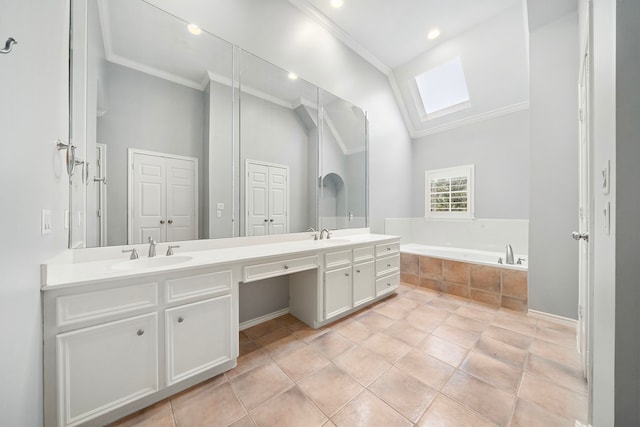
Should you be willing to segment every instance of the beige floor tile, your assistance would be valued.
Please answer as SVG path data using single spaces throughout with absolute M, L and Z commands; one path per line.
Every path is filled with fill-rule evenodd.
M 287 353 L 273 357 L 275 361 L 285 374 L 294 381 L 297 381 L 325 366 L 330 362 L 308 346 L 305 346 Z
M 256 339 L 263 336 L 275 331 L 278 329 L 282 328 L 282 324 L 274 319 L 251 327 L 243 331 L 248 337 L 255 340 Z
M 452 366 L 422 352 L 414 349 L 398 361 L 395 365 L 398 369 L 409 375 L 413 376 L 427 385 L 439 391 L 448 380 L 454 371 Z
M 408 352 L 412 347 L 399 340 L 383 333 L 376 333 L 360 344 L 363 347 L 381 356 L 389 363 L 393 363 Z
M 563 331 L 555 329 L 545 328 L 540 328 L 539 326 L 536 332 L 536 337 L 540 339 L 560 345 L 570 348 L 576 348 L 576 333 L 567 333 Z
M 360 322 L 356 320 L 353 320 L 332 329 L 334 333 L 335 332 L 355 343 L 359 343 L 365 340 L 372 335 L 372 331 L 368 329 L 365 325 Z
M 510 427 L 575 427 L 575 420 L 571 420 L 561 417 L 550 412 L 538 405 L 523 399 L 518 399 L 513 417 L 511 422 Z
M 394 323 L 390 326 L 382 331 L 383 334 L 388 335 L 397 339 L 411 346 L 415 346 L 419 342 L 424 339 L 427 333 L 419 329 L 413 327 L 410 323 L 401 320 Z
M 296 339 L 304 341 L 308 343 L 318 337 L 330 331 L 330 328 L 324 328 L 314 329 L 305 324 L 301 327 L 295 330 L 293 334 Z
M 301 425 L 302 420 L 307 427 L 321 426 L 327 421 L 327 417 L 301 392 L 299 388 L 294 386 L 288 390 L 276 396 L 250 412 L 252 417 L 258 427 L 269 427 L 273 426 L 284 427 L 296 427 Z
M 321 427 L 336 427 L 336 425 L 330 420 L 329 420 Z
M 493 325 L 514 331 L 526 335 L 535 336 L 536 330 L 537 319 L 531 318 L 523 314 L 507 309 L 500 309 L 495 317 L 492 321 Z
M 460 366 L 460 369 L 494 386 L 502 389 L 510 393 L 516 394 L 523 372 L 523 371 L 505 363 L 479 352 L 471 350 Z
M 332 418 L 333 423 L 338 427 L 369 427 L 373 426 L 396 427 L 408 427 L 413 426 L 411 422 L 400 415 L 388 405 L 370 392 L 365 390 L 356 398 L 350 402 Z
M 408 313 L 404 320 L 416 328 L 425 332 L 431 332 L 441 324 L 449 316 L 449 312 L 429 306 L 422 306 Z
M 114 423 L 108 425 L 108 427 L 175 427 L 171 405 L 169 401 L 165 400 L 144 409 L 122 419 Z
M 248 415 L 233 423 L 228 426 L 231 427 L 255 427 L 256 425 L 253 421 L 249 415 Z
M 383 357 L 367 349 L 360 346 L 356 346 L 334 359 L 334 362 L 337 366 L 350 375 L 363 385 L 367 386 L 370 384 L 384 372 L 390 368 L 391 364 L 386 361 Z
M 265 347 L 284 338 L 291 336 L 292 332 L 288 329 L 284 327 L 281 327 L 277 329 L 262 336 L 255 338 L 254 341 L 263 347 Z
M 530 354 L 526 367 L 526 372 L 537 376 L 542 377 L 570 390 L 586 395 L 588 391 L 587 381 L 583 376 L 583 370 L 580 368 L 573 368 L 541 357 L 534 354 Z
M 404 297 L 409 299 L 421 305 L 429 302 L 438 296 L 437 292 L 422 288 L 413 288 L 409 293 L 407 293 Z
M 412 296 L 414 294 L 410 292 L 404 296 L 400 296 L 393 300 L 388 302 L 388 305 L 402 309 L 407 312 L 415 309 L 422 303 L 419 301 L 415 301 Z
M 327 416 L 331 416 L 364 389 L 359 383 L 346 373 L 334 365 L 330 364 L 298 382 L 298 385 L 306 395 L 310 397 Z
M 370 330 L 373 332 L 377 332 L 390 326 L 394 321 L 388 317 L 378 314 L 373 311 L 365 311 L 361 314 L 355 317 L 355 319 L 363 324 Z
M 374 382 L 368 389 L 395 409 L 402 415 L 414 423 L 418 421 L 426 409 L 438 394 L 438 392 L 415 378 L 402 372 L 396 368 L 392 368 Z
M 292 335 L 288 335 L 283 338 L 271 343 L 264 348 L 267 352 L 272 358 L 289 352 L 304 346 L 306 346 L 305 342 L 296 338 L 296 337 Z
M 567 325 L 548 320 L 544 319 L 538 319 L 537 325 L 538 329 L 543 328 L 551 329 L 568 334 L 576 334 L 576 329 L 575 325 Z
M 309 346 L 326 357 L 332 359 L 338 356 L 354 346 L 355 344 L 340 335 L 330 331 L 320 336 L 309 342 Z
M 383 304 L 375 308 L 375 312 L 382 315 L 394 320 L 398 320 L 404 318 L 410 310 L 387 303 L 388 304 Z
M 490 322 L 496 314 L 488 310 L 482 310 L 470 305 L 465 305 L 458 308 L 455 312 L 455 314 L 476 320 L 482 322 Z
M 263 349 L 258 350 L 238 358 L 236 367 L 226 372 L 225 375 L 228 379 L 234 378 L 257 367 L 272 362 L 267 352 Z
M 480 334 L 467 331 L 451 326 L 444 324 L 441 325 L 432 332 L 432 335 L 445 339 L 465 348 L 471 348 L 477 342 L 480 337 Z
M 528 350 L 533 340 L 531 336 L 521 334 L 510 330 L 496 326 L 490 325 L 482 335 L 524 350 Z
M 531 353 L 562 364 L 576 368 L 581 367 L 581 357 L 575 348 L 570 348 L 566 347 L 536 338 L 534 339 L 530 348 Z
M 474 333 L 481 333 L 489 326 L 487 323 L 474 320 L 457 314 L 453 314 L 447 318 L 444 323 L 448 325 Z
M 451 297 L 447 298 L 448 296 L 442 294 L 436 298 L 433 299 L 426 305 L 440 309 L 449 311 L 454 312 L 461 306 L 465 304 L 461 299 L 455 299 Z
M 553 383 L 543 378 L 525 373 L 523 379 L 519 394 L 520 398 L 533 402 L 541 406 L 547 410 L 561 417 L 569 419 L 578 420 L 585 423 L 587 414 L 587 399 L 584 395 L 577 393 Z
M 251 340 L 250 340 L 242 342 L 241 340 L 239 343 L 239 357 L 244 356 L 260 349 L 261 348 L 258 344 Z
M 483 416 L 492 420 L 499 425 L 506 425 L 511 415 L 513 406 L 515 402 L 515 395 L 495 387 L 461 371 L 457 371 L 451 378 L 442 390 L 443 393 L 477 412 Z
M 473 411 L 441 394 L 440 394 L 431 405 L 416 425 L 420 427 L 497 427 L 497 425 Z
M 457 367 L 465 357 L 468 351 L 468 349 L 434 335 L 429 335 L 421 342 L 414 347 L 455 367 Z
M 511 365 L 521 370 L 524 369 L 524 365 L 528 356 L 528 352 L 519 348 L 515 347 L 494 339 L 482 336 L 478 341 L 474 347 L 475 350 L 483 353 L 488 356 Z
M 230 382 L 236 394 L 248 410 L 252 410 L 262 403 L 288 388 L 294 383 L 279 369 L 275 363 L 271 363 L 264 365 L 258 367 L 230 380 Z
M 240 419 L 246 415 L 246 412 L 236 396 L 229 383 L 225 383 L 214 387 L 206 387 L 193 390 L 193 392 L 179 395 L 171 401 L 177 426 L 182 427 L 201 426 L 205 425 L 210 426 L 226 426 Z

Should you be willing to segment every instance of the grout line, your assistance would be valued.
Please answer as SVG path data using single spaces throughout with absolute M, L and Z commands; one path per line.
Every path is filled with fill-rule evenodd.
M 171 414 L 174 427 L 178 427 L 178 425 L 176 417 L 174 412 L 173 403 L 171 398 L 168 399 Z

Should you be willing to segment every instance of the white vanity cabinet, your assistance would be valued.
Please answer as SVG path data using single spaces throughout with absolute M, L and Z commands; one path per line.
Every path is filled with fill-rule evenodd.
M 234 367 L 238 353 L 237 281 L 233 286 L 233 280 L 239 278 L 240 268 L 209 267 L 182 271 L 170 271 L 139 277 L 50 289 L 44 292 L 45 426 L 103 425 Z
M 329 319 L 338 315 L 352 308 L 352 289 L 351 266 L 325 272 L 324 277 L 324 318 Z
M 375 288 L 377 297 L 383 296 L 392 292 L 396 289 L 400 281 L 400 247 L 399 242 L 381 244 L 376 246 L 376 277 Z

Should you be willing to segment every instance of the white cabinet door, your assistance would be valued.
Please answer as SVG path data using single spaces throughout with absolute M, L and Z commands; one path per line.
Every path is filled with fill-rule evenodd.
M 352 291 L 351 266 L 331 271 L 325 273 L 324 294 L 324 304 L 325 320 L 350 309 L 352 306 L 351 297 Z
M 61 401 L 59 407 L 58 424 L 64 426 L 83 422 L 152 393 L 158 390 L 157 313 L 145 315 L 61 334 L 56 337 L 57 362 L 59 375 L 58 394 Z
M 228 361 L 232 359 L 231 295 L 224 296 L 181 306 L 166 310 L 165 315 L 167 370 L 167 381 L 169 385 Z
M 354 307 L 361 305 L 375 298 L 376 294 L 375 281 L 375 265 L 373 261 L 355 265 L 353 267 L 353 295 Z

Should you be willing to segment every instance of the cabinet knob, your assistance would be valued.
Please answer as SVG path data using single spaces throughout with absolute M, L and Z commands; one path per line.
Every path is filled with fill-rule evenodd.
M 172 224 L 173 222 L 173 221 L 171 218 L 169 221 L 168 219 L 168 224 Z
M 349 274 L 350 273 L 345 273 L 345 277 L 346 275 L 348 278 Z
M 164 220 L 160 220 L 160 224 L 165 224 L 165 221 Z
M 181 323 L 185 320 L 184 319 L 181 315 L 180 317 L 178 317 L 177 321 L 179 322 L 177 323 Z
M 289 269 L 289 266 L 285 265 L 284 264 L 284 268 L 285 270 Z
M 387 264 L 387 267 L 391 267 L 391 264 Z
M 390 251 L 392 249 L 389 247 L 388 246 L 387 251 Z
M 357 274 L 358 273 L 362 272 L 360 270 L 356 270 Z
M 138 329 L 137 334 L 138 336 L 142 336 L 144 334 L 144 330 L 142 329 Z
M 390 287 L 391 285 L 391 283 L 388 283 L 387 286 Z

